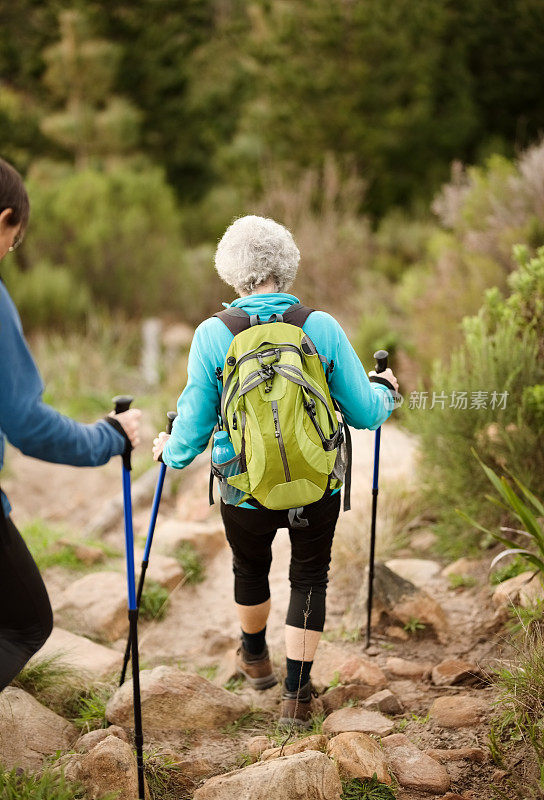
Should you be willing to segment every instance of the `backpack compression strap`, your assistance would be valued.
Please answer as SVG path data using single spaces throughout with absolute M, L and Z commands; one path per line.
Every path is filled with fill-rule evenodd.
M 251 316 L 241 309 L 236 307 L 232 307 L 219 312 L 213 315 L 221 320 L 233 335 L 237 335 L 251 326 Z M 314 309 L 302 305 L 299 303 L 290 307 L 283 315 L 275 314 L 275 321 L 282 321 L 302 328 L 307 319 Z

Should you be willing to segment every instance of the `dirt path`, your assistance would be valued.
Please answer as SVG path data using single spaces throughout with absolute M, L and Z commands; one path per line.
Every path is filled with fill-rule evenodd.
M 202 655 L 209 652 L 210 642 L 220 636 L 232 637 L 234 642 L 240 633 L 232 597 L 232 571 L 230 553 L 226 545 L 208 567 L 205 582 L 195 586 L 184 586 L 174 591 L 166 619 L 142 628 L 141 645 L 143 658 L 153 664 L 180 660 L 187 665 L 198 665 L 202 663 Z M 354 446 L 352 503 L 353 511 L 341 517 L 338 536 L 355 534 L 366 544 L 368 537 L 373 457 L 374 434 L 368 431 L 354 431 Z M 267 633 L 269 643 L 279 657 L 284 652 L 283 639 L 284 620 L 289 598 L 288 572 L 290 553 L 290 544 L 287 530 L 279 530 L 273 546 L 273 562 L 270 577 L 272 608 Z M 388 494 L 395 481 L 407 482 L 413 469 L 416 448 L 413 438 L 394 426 L 389 424 L 382 432 L 381 472 L 383 479 L 383 491 L 379 500 L 386 508 L 388 501 Z M 331 584 L 329 629 L 338 624 L 338 614 L 344 611 L 343 586 Z

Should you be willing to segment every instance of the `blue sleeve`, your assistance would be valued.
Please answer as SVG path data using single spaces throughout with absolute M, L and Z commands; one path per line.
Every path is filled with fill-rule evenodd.
M 106 463 L 112 456 L 122 454 L 125 445 L 124 438 L 114 428 L 103 420 L 91 425 L 80 424 L 56 411 L 42 401 L 43 383 L 24 338 L 18 314 L 4 286 L 0 282 L 0 427 L 11 444 L 27 455 L 47 461 L 78 466 L 96 466 Z
M 387 420 L 393 409 L 392 399 L 390 390 L 381 384 L 371 383 L 360 360 L 339 323 L 330 315 L 324 312 L 314 312 L 308 319 L 304 328 L 320 352 L 328 358 L 334 360 L 334 366 L 329 385 L 330 393 L 338 403 L 348 424 L 354 428 L 375 430 Z
M 174 468 L 181 469 L 188 465 L 197 455 L 205 450 L 217 421 L 220 408 L 219 386 L 215 372 L 215 363 L 212 354 L 217 352 L 217 340 L 211 336 L 214 329 L 213 324 L 217 323 L 224 327 L 218 320 L 207 320 L 196 329 L 191 346 L 188 361 L 188 376 L 187 383 L 177 403 L 178 415 L 174 422 L 171 436 L 164 447 L 162 455 L 164 463 Z M 223 363 L 222 356 L 217 355 L 218 363 Z

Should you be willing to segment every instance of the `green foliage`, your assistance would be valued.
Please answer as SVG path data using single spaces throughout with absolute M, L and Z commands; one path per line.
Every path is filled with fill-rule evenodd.
M 448 581 L 451 589 L 464 588 L 468 588 L 476 585 L 477 581 L 473 576 L 466 575 L 454 573 L 448 575 Z
M 342 800 L 395 800 L 395 793 L 391 787 L 378 781 L 376 774 L 370 779 L 361 779 L 357 778 L 348 780 L 342 782 Z
M 168 752 L 163 752 L 158 748 L 148 752 L 144 751 L 144 769 L 148 787 L 152 800 L 179 800 L 180 781 L 183 777 L 182 770 L 178 761 Z
M 505 557 L 517 556 L 526 562 L 527 568 L 534 568 L 544 580 L 544 528 L 535 513 L 544 518 L 544 505 L 525 485 L 515 478 L 510 481 L 504 476 L 500 478 L 488 467 L 480 461 L 482 468 L 502 500 L 498 501 L 493 497 L 487 497 L 490 501 L 495 502 L 521 525 L 521 530 L 502 526 L 500 534 L 493 530 L 489 530 L 470 519 L 464 512 L 458 510 L 459 515 L 480 530 L 497 540 L 507 548 L 492 559 L 490 570 Z M 521 498 L 512 486 L 512 481 L 521 494 Z M 523 545 L 518 541 L 520 536 L 523 537 Z
M 514 661 L 496 670 L 495 680 L 500 692 L 498 703 L 500 713 L 495 720 L 492 728 L 491 749 L 495 763 L 503 767 L 507 759 L 507 750 L 509 745 L 518 742 L 531 750 L 534 767 L 535 780 L 526 789 L 535 789 L 537 783 L 540 790 L 544 789 L 544 643 L 542 627 L 536 627 L 527 631 L 522 643 L 517 649 Z M 512 767 L 514 780 L 521 779 L 521 789 L 525 788 L 527 775 L 516 776 L 518 759 Z M 532 792 L 522 796 L 529 797 L 537 797 Z M 525 771 L 528 765 L 528 759 L 524 758 Z
M 159 620 L 163 618 L 167 611 L 169 599 L 169 591 L 158 583 L 151 581 L 147 581 L 144 585 L 139 608 L 139 613 L 140 617 L 146 620 Z
M 217 674 L 219 668 L 219 664 L 214 664 L 205 666 L 197 667 L 196 672 L 203 677 L 209 681 L 213 681 Z
M 76 163 L 80 167 L 88 164 L 93 157 L 117 155 L 130 149 L 137 141 L 139 115 L 135 107 L 120 97 L 112 96 L 111 92 L 121 55 L 120 47 L 108 41 L 94 38 L 85 14 L 78 10 L 62 10 L 59 15 L 60 41 L 43 51 L 47 67 L 43 78 L 54 97 L 65 104 L 65 108 L 42 118 L 42 130 L 62 147 L 74 154 Z
M 468 529 L 454 510 L 457 506 L 485 527 L 498 525 L 502 512 L 494 505 L 480 502 L 487 489 L 487 479 L 475 460 L 467 457 L 467 443 L 474 442 L 479 456 L 494 469 L 503 470 L 504 464 L 538 495 L 544 491 L 544 429 L 535 426 L 522 401 L 524 388 L 541 384 L 544 380 L 543 340 L 544 322 L 544 248 L 540 249 L 535 257 L 529 258 L 525 250 L 518 248 L 515 254 L 519 268 L 509 279 L 512 292 L 506 300 L 498 291 L 489 291 L 478 316 L 465 319 L 463 325 L 463 344 L 453 352 L 448 366 L 436 364 L 432 376 L 432 389 L 438 396 L 445 395 L 447 401 L 430 408 L 432 395 L 430 390 L 427 408 L 407 410 L 406 422 L 421 436 L 422 472 L 426 500 L 436 512 L 439 521 L 436 529 L 444 551 L 453 555 L 466 555 L 466 549 L 477 545 L 473 527 Z M 455 408 L 451 395 L 458 397 L 460 392 L 466 392 L 467 407 Z M 478 407 L 473 397 L 484 397 L 486 407 Z
M 44 657 L 27 664 L 16 677 L 13 681 L 13 685 L 23 689 L 49 707 L 56 700 L 60 699 L 67 688 L 71 687 L 76 680 L 77 674 L 73 669 L 63 664 L 59 653 L 51 656 Z
M 201 557 L 190 542 L 183 542 L 175 549 L 174 557 L 178 560 L 184 571 L 185 581 L 190 584 L 194 584 L 202 582 L 205 578 L 205 568 Z
M 21 532 L 30 551 L 40 570 L 53 566 L 59 566 L 69 569 L 78 570 L 85 569 L 86 565 L 78 558 L 73 548 L 67 544 L 58 545 L 57 541 L 67 534 L 61 530 L 51 527 L 42 520 L 37 519 L 24 525 Z
M 426 625 L 423 623 L 418 619 L 414 617 L 410 617 L 408 621 L 404 624 L 403 628 L 407 633 L 411 634 L 415 634 L 426 629 Z
M 21 317 L 26 332 L 36 329 L 47 328 L 66 329 L 73 328 L 82 323 L 92 307 L 91 294 L 87 284 L 80 282 L 66 266 L 54 266 L 45 261 L 38 261 L 29 272 L 16 273 L 14 262 L 8 263 L 6 273 L 6 282 Z
M 501 565 L 499 568 L 491 572 L 490 577 L 490 581 L 492 585 L 497 585 L 509 579 L 518 575 L 527 570 L 527 564 L 521 557 L 515 556 L 509 563 Z
M 224 684 L 224 688 L 228 691 L 235 693 L 239 691 L 243 688 L 245 684 L 245 678 L 241 675 L 237 675 L 228 679 L 228 681 Z
M 91 168 L 59 175 L 44 165 L 27 184 L 33 209 L 32 220 L 25 243 L 25 252 L 31 264 L 45 261 L 69 271 L 74 285 L 87 287 L 93 302 L 134 315 L 171 310 L 191 316 L 195 285 L 189 280 L 180 232 L 180 216 L 172 191 L 167 185 L 161 170 L 144 163 L 130 167 L 116 165 L 106 172 Z M 92 311 L 90 302 L 86 311 Z
M 0 795 L 3 800 L 84 800 L 86 796 L 83 786 L 67 781 L 60 772 L 46 769 L 39 774 L 30 773 L 16 768 L 10 771 L 0 765 Z M 110 793 L 105 797 L 100 800 L 114 800 L 118 793 Z
M 89 686 L 81 691 L 74 697 L 70 707 L 70 717 L 72 722 L 80 729 L 84 732 L 107 727 L 108 723 L 106 716 L 106 704 L 113 693 L 116 687 L 106 684 L 97 684 Z

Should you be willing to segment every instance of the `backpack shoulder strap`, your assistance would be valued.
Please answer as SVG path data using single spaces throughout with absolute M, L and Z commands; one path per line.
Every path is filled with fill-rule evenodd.
M 300 304 L 295 304 L 288 309 L 283 315 L 283 321 L 296 326 L 302 328 L 307 319 L 315 309 L 304 306 Z
M 233 308 L 228 308 L 214 314 L 213 316 L 219 318 L 225 325 L 234 337 L 235 336 L 250 327 L 250 316 L 244 311 L 235 307 Z

